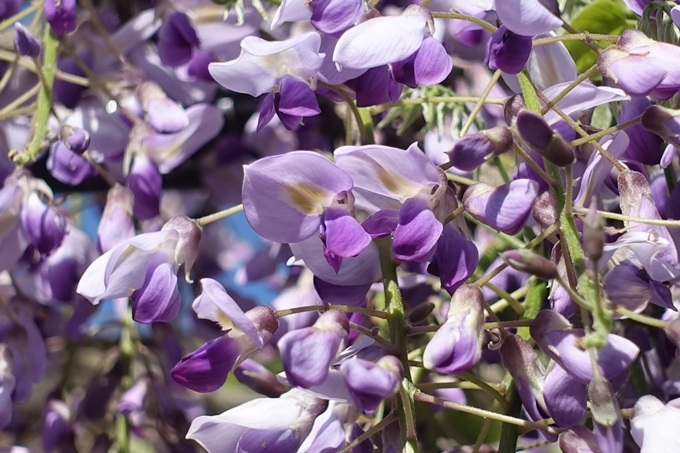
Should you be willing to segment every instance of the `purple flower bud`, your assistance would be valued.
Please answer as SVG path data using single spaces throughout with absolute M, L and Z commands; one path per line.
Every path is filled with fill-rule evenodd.
M 483 333 L 484 313 L 484 297 L 480 288 L 473 285 L 464 285 L 456 290 L 450 302 L 447 320 L 439 329 L 426 347 L 423 357 L 424 367 L 446 374 L 454 374 L 469 370 L 477 364 L 481 358 Z
M 283 384 L 279 382 L 273 373 L 263 366 L 251 359 L 247 359 L 234 369 L 234 375 L 238 381 L 255 391 L 271 398 L 276 398 L 285 392 L 286 388 Z
M 41 200 L 38 194 L 34 192 L 29 197 L 22 210 L 22 222 L 24 227 L 30 236 L 31 242 L 42 256 L 48 256 L 54 252 L 64 240 L 68 226 L 68 224 L 64 218 L 53 209 Z
M 90 146 L 90 135 L 88 131 L 79 127 L 63 126 L 60 130 L 59 135 L 59 139 L 63 142 L 67 149 L 80 156 L 88 150 Z
M 512 74 L 517 74 L 522 71 L 528 60 L 532 49 L 532 37 L 519 35 L 507 30 L 506 26 L 501 26 L 492 36 L 487 45 L 484 63 L 488 65 L 491 70 L 495 70 L 499 69 L 505 73 Z
M 401 381 L 403 371 L 402 364 L 395 356 L 384 356 L 376 363 L 355 357 L 345 361 L 340 365 L 340 370 L 355 404 L 362 410 L 371 412 L 375 411 L 382 401 L 396 391 Z
M 502 126 L 498 126 L 475 134 L 465 136 L 455 142 L 453 149 L 448 152 L 449 159 L 454 167 L 466 171 L 473 171 L 485 162 L 490 155 L 500 155 L 511 148 L 513 141 L 512 134 L 508 128 Z
M 680 134 L 680 120 L 677 119 L 680 114 L 680 110 L 675 110 L 657 105 L 652 105 L 644 110 L 640 118 L 641 126 L 647 131 L 655 134 L 671 144 L 680 145 L 680 139 L 677 138 Z
M 565 167 L 574 163 L 576 158 L 573 150 L 560 134 L 554 131 L 541 116 L 526 110 L 518 114 L 516 123 L 520 136 L 529 146 L 543 157 L 555 165 L 561 167 Z
M 59 141 L 51 146 L 47 162 L 47 167 L 54 178 L 66 184 L 75 185 L 79 184 L 88 178 L 96 175 L 96 171 L 87 160 L 69 150 L 63 142 Z
M 193 49 L 199 46 L 199 39 L 187 15 L 182 12 L 175 11 L 169 16 L 159 31 L 158 46 L 158 53 L 163 64 L 172 67 L 177 67 L 190 61 L 192 55 Z
M 349 325 L 346 315 L 333 309 L 322 314 L 312 327 L 304 328 L 289 332 L 279 340 L 278 345 L 287 380 L 291 385 L 306 388 L 323 383 L 328 375 L 330 365 L 340 351 L 346 347 L 347 340 L 349 333 Z
M 139 219 L 149 219 L 158 216 L 160 212 L 160 204 L 162 193 L 162 177 L 155 162 L 142 153 L 138 153 L 135 157 L 127 179 L 127 185 L 134 195 L 134 216 Z
M 45 0 L 43 8 L 45 17 L 55 35 L 59 36 L 65 34 L 75 31 L 77 27 L 77 9 L 76 0 Z
M 530 215 L 533 203 L 538 194 L 539 184 L 531 179 L 517 179 L 509 183 L 495 187 L 481 183 L 475 184 L 467 189 L 462 200 L 467 212 L 474 218 L 496 230 L 512 235 L 517 234 L 524 226 Z
M 559 277 L 558 268 L 554 263 L 539 255 L 529 250 L 523 249 L 506 251 L 501 255 L 503 259 L 508 265 L 517 270 L 528 273 L 544 280 L 551 280 Z
M 40 54 L 41 48 L 40 44 L 35 36 L 31 33 L 32 32 L 17 21 L 14 26 L 15 30 L 14 43 L 14 48 L 19 55 L 33 58 L 37 58 Z

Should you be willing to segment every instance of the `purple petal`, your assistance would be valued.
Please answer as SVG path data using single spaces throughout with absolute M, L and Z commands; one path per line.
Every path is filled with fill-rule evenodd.
M 190 106 L 186 111 L 190 121 L 187 127 L 174 134 L 152 134 L 142 139 L 142 146 L 147 155 L 158 163 L 159 169 L 162 174 L 168 173 L 187 159 L 212 139 L 221 131 L 224 124 L 223 113 L 217 108 L 209 104 L 198 104 Z
M 300 444 L 300 440 L 293 429 L 290 428 L 282 430 L 272 430 L 250 429 L 244 432 L 239 441 L 236 452 L 250 452 L 263 451 L 266 445 L 266 451 L 270 451 L 284 453 L 296 453 Z
M 201 280 L 202 292 L 193 302 L 192 307 L 200 319 L 208 319 L 221 325 L 223 330 L 237 329 L 245 334 L 254 343 L 261 349 L 263 346 L 263 342 L 257 332 L 257 330 L 253 323 L 243 312 L 239 306 L 228 294 L 222 285 L 218 282 L 212 279 L 205 278 Z
M 359 18 L 363 12 L 364 8 L 363 0 L 319 0 L 310 4 L 313 8 L 313 12 L 311 18 L 311 24 L 318 30 L 326 34 L 335 34 L 349 29 Z
M 450 74 L 452 67 L 452 61 L 446 50 L 442 44 L 432 37 L 427 37 L 423 40 L 419 49 L 411 56 L 404 60 L 392 64 L 392 73 L 395 80 L 412 88 L 416 88 L 421 85 L 424 86 L 434 85 L 443 81 Z
M 96 174 L 96 170 L 82 157 L 75 154 L 66 147 L 63 142 L 59 141 L 51 146 L 47 162 L 47 167 L 51 174 L 58 180 L 66 184 L 74 185 L 78 185 L 88 178 Z
M 133 304 L 132 308 L 133 312 L 133 319 L 138 322 L 148 324 L 154 322 L 170 322 L 177 316 L 180 306 L 180 298 L 177 286 L 177 278 L 175 270 L 171 264 L 166 262 L 160 262 L 159 264 L 151 263 L 147 269 L 144 283 L 141 288 L 135 291 L 131 296 Z M 161 255 L 160 260 L 165 259 Z
M 386 369 L 373 362 L 357 358 L 353 358 L 343 362 L 340 367 L 341 372 L 352 397 L 353 402 L 361 409 L 371 412 L 376 410 L 382 401 L 396 391 L 401 379 L 400 375 L 392 371 Z
M 496 11 L 500 20 L 507 28 L 515 33 L 526 36 L 531 36 L 546 33 L 556 29 L 562 25 L 562 20 L 557 17 L 545 6 L 541 0 L 505 0 L 496 3 Z
M 419 198 L 411 198 L 404 203 L 399 215 L 399 223 L 394 233 L 392 248 L 395 258 L 404 261 L 412 261 L 421 262 L 429 260 L 436 244 L 443 230 L 441 222 L 437 219 L 426 201 Z
M 237 341 L 225 335 L 208 342 L 184 358 L 172 369 L 171 374 L 172 379 L 179 384 L 196 392 L 205 393 L 213 392 L 221 387 L 226 380 L 228 374 L 233 368 L 239 353 Z
M 373 239 L 391 236 L 394 230 L 396 230 L 399 221 L 400 211 L 395 209 L 387 209 L 385 210 L 381 210 L 370 216 L 361 224 L 363 228 Z
M 348 257 L 357 256 L 371 241 L 371 237 L 354 218 L 350 214 L 343 205 L 331 207 L 325 210 L 321 217 L 322 227 L 326 248 L 332 253 L 341 257 Z
M 186 63 L 191 59 L 193 48 L 198 47 L 199 43 L 197 35 L 187 15 L 184 12 L 174 11 L 167 19 L 159 31 L 158 48 L 158 53 L 163 64 L 172 67 L 176 67 Z
M 440 277 L 442 287 L 450 293 L 452 293 L 472 275 L 477 266 L 479 258 L 478 250 L 474 243 L 468 240 L 451 226 L 445 226 L 435 252 L 433 260 L 427 270 L 431 273 Z
M 328 375 L 331 363 L 336 357 L 342 338 L 334 332 L 326 331 L 313 327 L 291 331 L 283 336 L 277 344 L 281 355 L 282 362 L 288 381 L 291 385 L 306 388 L 323 383 Z
M 338 273 L 325 260 L 323 244 L 317 237 L 311 237 L 304 241 L 290 245 L 292 251 L 296 258 L 304 261 L 305 265 L 313 272 L 315 276 L 327 282 L 338 285 L 358 285 L 372 283 L 378 280 L 381 276 L 380 263 L 377 248 L 374 244 L 369 244 L 357 257 L 344 258 Z
M 556 364 L 546 377 L 544 385 L 544 394 L 545 402 L 551 416 L 560 427 L 566 428 L 575 425 L 580 425 L 584 422 L 587 406 L 587 390 L 586 385 L 579 382 L 573 378 L 560 366 Z
M 300 151 L 261 159 L 245 167 L 245 172 L 242 195 L 246 218 L 253 229 L 261 236 L 271 241 L 293 243 L 303 241 L 318 232 L 320 218 L 326 207 L 331 206 L 335 200 L 340 200 L 351 190 L 353 185 L 350 176 L 325 157 L 312 152 Z
M 467 212 L 476 219 L 495 229 L 510 235 L 517 234 L 524 226 L 531 212 L 532 205 L 538 194 L 539 185 L 534 181 L 527 179 L 518 179 L 509 183 L 493 188 L 481 183 L 472 186 L 464 193 L 463 202 Z
M 301 80 L 291 76 L 286 76 L 281 81 L 279 94 L 280 98 L 277 109 L 277 113 L 281 112 L 289 115 L 303 117 L 318 115 L 320 111 L 316 97 L 313 91 L 307 83 Z
M 532 37 L 520 35 L 508 30 L 505 26 L 501 26 L 491 38 L 487 45 L 485 60 L 491 70 L 501 69 L 504 73 L 513 74 L 517 74 L 523 70 L 528 60 L 532 50 Z
M 166 133 L 174 133 L 183 129 L 189 125 L 189 118 L 185 110 L 175 102 L 167 98 L 150 98 L 145 101 L 145 109 L 148 116 L 149 123 L 157 132 Z
M 160 202 L 162 194 L 162 177 L 155 162 L 154 162 L 143 154 L 138 154 L 135 157 L 127 179 L 127 184 L 134 196 L 134 216 L 139 219 L 149 219 L 158 216 L 160 212 Z
M 388 204 L 382 208 L 400 208 L 392 200 L 405 200 L 413 197 L 423 189 L 430 188 L 440 183 L 439 173 L 436 167 L 426 155 L 418 148 L 417 144 L 413 144 L 406 150 L 379 145 L 353 146 L 347 146 L 336 149 L 334 153 L 336 165 L 348 173 L 353 178 L 355 189 L 355 195 L 359 201 L 359 194 L 369 199 L 379 196 L 382 202 Z
M 45 17 L 55 35 L 59 36 L 65 34 L 75 31 L 77 27 L 77 9 L 76 0 L 46 0 L 43 5 L 43 9 Z
M 354 87 L 356 95 L 357 107 L 366 107 L 385 103 L 398 101 L 403 89 L 403 85 L 394 80 L 387 65 L 383 65 L 375 68 L 368 69 L 354 81 Z M 343 69 L 345 71 L 350 69 Z
M 39 56 L 41 48 L 40 44 L 35 36 L 31 33 L 32 32 L 17 21 L 14 25 L 15 34 L 14 39 L 14 48 L 19 55 L 33 58 L 37 58 Z

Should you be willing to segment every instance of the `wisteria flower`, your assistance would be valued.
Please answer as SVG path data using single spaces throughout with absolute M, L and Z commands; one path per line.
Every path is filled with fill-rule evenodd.
M 320 36 L 316 33 L 310 32 L 288 40 L 277 42 L 268 42 L 256 37 L 246 37 L 241 41 L 242 52 L 237 60 L 223 63 L 210 63 L 209 68 L 210 73 L 215 80 L 227 89 L 256 97 L 266 93 L 261 108 L 258 130 L 268 123 L 276 113 L 287 128 L 294 129 L 300 125 L 303 118 L 316 115 L 320 112 L 314 92 L 317 74 L 323 61 L 323 55 L 319 54 Z

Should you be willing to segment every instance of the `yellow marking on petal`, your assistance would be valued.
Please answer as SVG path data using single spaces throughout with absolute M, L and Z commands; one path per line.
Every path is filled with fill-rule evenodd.
M 329 192 L 317 185 L 310 182 L 302 181 L 296 182 L 283 182 L 283 190 L 285 195 L 286 201 L 301 213 L 307 215 L 321 215 L 329 201 Z
M 229 330 L 234 328 L 233 324 L 231 320 L 227 314 L 219 310 L 217 316 L 218 320 L 218 324 L 222 327 L 222 330 Z

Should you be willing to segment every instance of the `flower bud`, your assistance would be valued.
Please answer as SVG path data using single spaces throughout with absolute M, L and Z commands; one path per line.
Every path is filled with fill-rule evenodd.
M 561 167 L 565 167 L 574 163 L 576 158 L 572 147 L 557 132 L 553 131 L 547 123 L 540 115 L 524 110 L 519 113 L 517 117 L 517 125 L 518 131 L 523 140 L 534 150 L 547 160 L 557 166 Z
M 97 231 L 99 248 L 102 253 L 106 253 L 122 241 L 127 240 L 135 236 L 135 228 L 132 216 L 134 196 L 130 190 L 120 185 L 116 185 L 109 190 L 105 207 Z
M 77 27 L 77 9 L 76 0 L 45 0 L 43 7 L 45 18 L 50 25 L 53 32 L 57 36 L 73 32 Z
M 139 219 L 150 219 L 159 215 L 162 192 L 162 177 L 157 164 L 143 153 L 138 153 L 135 157 L 127 179 L 127 185 L 134 195 L 134 216 Z
M 523 249 L 513 250 L 504 252 L 501 256 L 506 263 L 511 267 L 517 270 L 528 273 L 544 280 L 554 279 L 559 277 L 558 268 L 554 263 L 539 255 L 529 250 Z
M 43 202 L 35 191 L 28 198 L 22 211 L 22 218 L 23 226 L 30 236 L 31 242 L 42 256 L 49 256 L 60 246 L 64 239 L 68 228 L 68 224 L 64 217 L 58 213 L 47 204 Z
M 511 148 L 513 141 L 512 134 L 508 128 L 502 126 L 498 126 L 475 134 L 468 135 L 456 141 L 452 150 L 448 152 L 449 158 L 453 166 L 461 170 L 468 171 L 473 171 L 485 162 L 490 155 L 499 155 Z
M 19 55 L 33 58 L 37 58 L 40 54 L 41 48 L 40 44 L 35 36 L 31 33 L 32 32 L 17 21 L 14 26 L 15 30 L 14 43 L 14 48 Z
M 584 221 L 583 238 L 584 252 L 589 259 L 596 261 L 602 257 L 605 239 L 604 224 L 602 216 L 598 214 L 596 200 L 594 198 Z
M 69 150 L 78 155 L 82 155 L 89 149 L 90 143 L 90 135 L 88 131 L 79 127 L 63 126 L 59 132 L 59 138 Z
M 55 398 L 49 398 L 44 409 L 42 424 L 42 447 L 46 452 L 50 452 L 58 447 L 68 435 L 71 430 L 69 419 L 71 414 L 67 405 L 62 401 Z
M 158 40 L 158 54 L 163 64 L 172 67 L 177 67 L 190 61 L 192 55 L 193 49 L 199 45 L 199 39 L 188 17 L 185 13 L 176 11 L 169 16 L 159 31 Z
M 563 453 L 579 453 L 587 451 L 599 452 L 599 447 L 596 436 L 584 426 L 578 425 L 570 427 L 568 430 L 563 431 L 559 436 L 559 445 Z
M 427 302 L 429 303 L 422 303 L 418 305 L 408 313 L 408 322 L 412 324 L 416 324 L 420 322 L 425 320 L 435 308 L 435 304 Z

